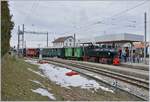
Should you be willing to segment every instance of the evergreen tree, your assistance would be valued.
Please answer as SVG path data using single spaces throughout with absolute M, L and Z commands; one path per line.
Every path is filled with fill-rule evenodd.
M 8 52 L 10 47 L 10 42 L 9 44 L 11 35 L 11 30 L 12 30 L 14 26 L 14 22 L 11 21 L 12 15 L 10 15 L 10 11 L 8 6 L 9 6 L 7 1 L 1 1 L 1 54 L 3 58 L 3 55 L 7 53 Z

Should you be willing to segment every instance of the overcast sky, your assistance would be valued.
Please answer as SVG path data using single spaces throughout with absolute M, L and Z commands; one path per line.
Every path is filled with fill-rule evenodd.
M 150 38 L 150 31 L 149 27 L 150 23 L 149 17 L 150 19 L 150 1 L 148 0 L 128 1 L 130 0 L 124 1 L 117 1 L 119 0 L 113 1 L 39 1 L 35 0 L 29 1 L 31 0 L 27 1 L 9 1 L 9 5 L 15 26 L 12 32 L 12 35 L 10 43 L 12 47 L 17 45 L 17 26 L 20 25 L 25 24 L 25 30 L 28 31 L 32 31 L 49 32 L 49 46 L 53 45 L 52 44 L 51 42 L 58 37 L 63 36 L 69 35 L 73 35 L 75 32 L 78 39 L 85 38 L 89 38 L 106 34 L 131 33 L 135 34 L 144 35 L 144 12 L 147 12 L 147 33 L 148 37 L 146 38 Z M 41 44 L 41 46 L 46 46 L 46 36 L 44 35 L 37 35 L 25 34 L 25 39 L 27 48 L 28 47 L 38 47 L 38 44 Z

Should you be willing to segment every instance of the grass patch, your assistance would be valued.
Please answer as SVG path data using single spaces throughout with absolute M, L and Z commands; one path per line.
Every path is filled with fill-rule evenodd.
M 53 94 L 57 101 L 109 101 L 111 100 L 116 101 L 125 100 L 123 101 L 139 100 L 137 101 L 141 100 L 134 96 L 126 93 L 125 92 L 121 92 L 119 91 L 114 93 L 106 92 L 102 90 L 93 93 L 92 91 L 84 89 L 82 89 L 79 87 L 71 87 L 71 89 L 69 89 L 62 87 L 54 82 L 49 80 L 49 79 L 44 77 L 44 78 L 28 70 L 28 68 L 32 68 L 31 69 L 36 71 L 40 71 L 40 70 L 37 65 L 33 65 L 26 62 L 22 59 L 13 57 L 9 55 L 5 55 L 2 59 L 2 89 L 1 93 L 2 95 L 1 97 L 3 101 L 46 101 L 50 100 L 49 98 L 45 96 L 45 97 L 31 91 L 31 89 L 36 89 L 42 86 L 31 81 L 28 80 L 36 80 L 42 83 L 49 92 Z
M 46 100 L 44 101 L 49 100 L 48 97 L 45 97 L 38 94 L 32 92 L 31 89 L 35 89 L 41 87 L 41 86 L 30 81 L 28 80 L 43 80 L 43 78 L 38 75 L 37 75 L 27 69 L 30 68 L 36 70 L 38 70 L 38 66 L 27 63 L 21 59 L 16 58 L 9 55 L 5 55 L 2 59 L 1 76 L 2 76 L 1 81 L 1 99 L 4 100 L 8 100 L 13 101 L 17 100 L 28 101 L 32 101 L 39 100 L 37 101 Z

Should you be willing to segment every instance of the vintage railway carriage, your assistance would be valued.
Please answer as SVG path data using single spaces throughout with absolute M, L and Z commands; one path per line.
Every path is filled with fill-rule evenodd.
M 65 58 L 65 48 L 57 48 L 57 57 L 61 58 Z
M 76 47 L 72 48 L 65 48 L 65 58 L 68 59 L 82 60 L 83 58 L 83 48 L 81 47 Z
M 39 57 L 40 51 L 40 49 L 38 48 L 36 48 L 36 57 Z
M 42 51 L 42 57 L 52 57 L 52 49 L 50 48 L 43 48 Z
M 57 57 L 57 48 L 52 48 L 52 53 L 51 51 L 52 57 Z
M 39 49 L 37 48 L 30 48 L 26 49 L 26 56 L 29 57 L 38 57 L 39 55 Z
M 42 57 L 57 57 L 64 58 L 65 57 L 64 53 L 65 55 L 64 50 L 64 48 L 43 48 L 42 51 Z
M 83 60 L 83 58 L 84 52 L 82 47 L 77 47 L 73 49 L 74 51 L 74 57 L 78 60 Z
M 73 48 L 65 48 L 65 57 L 66 59 L 70 59 L 73 58 L 74 54 Z

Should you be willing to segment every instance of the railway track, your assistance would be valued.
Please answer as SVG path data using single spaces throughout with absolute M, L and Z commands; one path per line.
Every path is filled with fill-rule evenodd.
M 141 88 L 147 89 L 148 91 L 149 87 L 149 81 L 139 78 L 133 77 L 134 76 L 129 76 L 115 72 L 109 71 L 110 70 L 101 69 L 97 67 L 91 65 L 90 67 L 89 65 L 87 66 L 86 64 L 82 64 L 69 60 L 71 61 L 66 60 L 68 61 L 63 60 L 49 59 L 45 59 L 53 62 L 55 62 L 68 65 L 71 66 L 79 68 L 93 72 L 99 74 L 109 77 L 122 81 L 123 81 L 130 84 L 137 86 Z
M 72 61 L 74 62 L 78 62 L 76 63 L 87 65 L 85 66 L 96 67 L 99 69 L 109 70 L 109 71 L 118 73 L 129 76 L 132 76 L 136 78 L 136 77 L 141 79 L 145 81 L 146 79 L 148 82 L 149 78 L 149 72 L 144 70 L 135 69 L 127 67 L 117 66 L 108 65 L 104 64 L 92 63 L 88 62 L 90 63 L 78 61 Z

